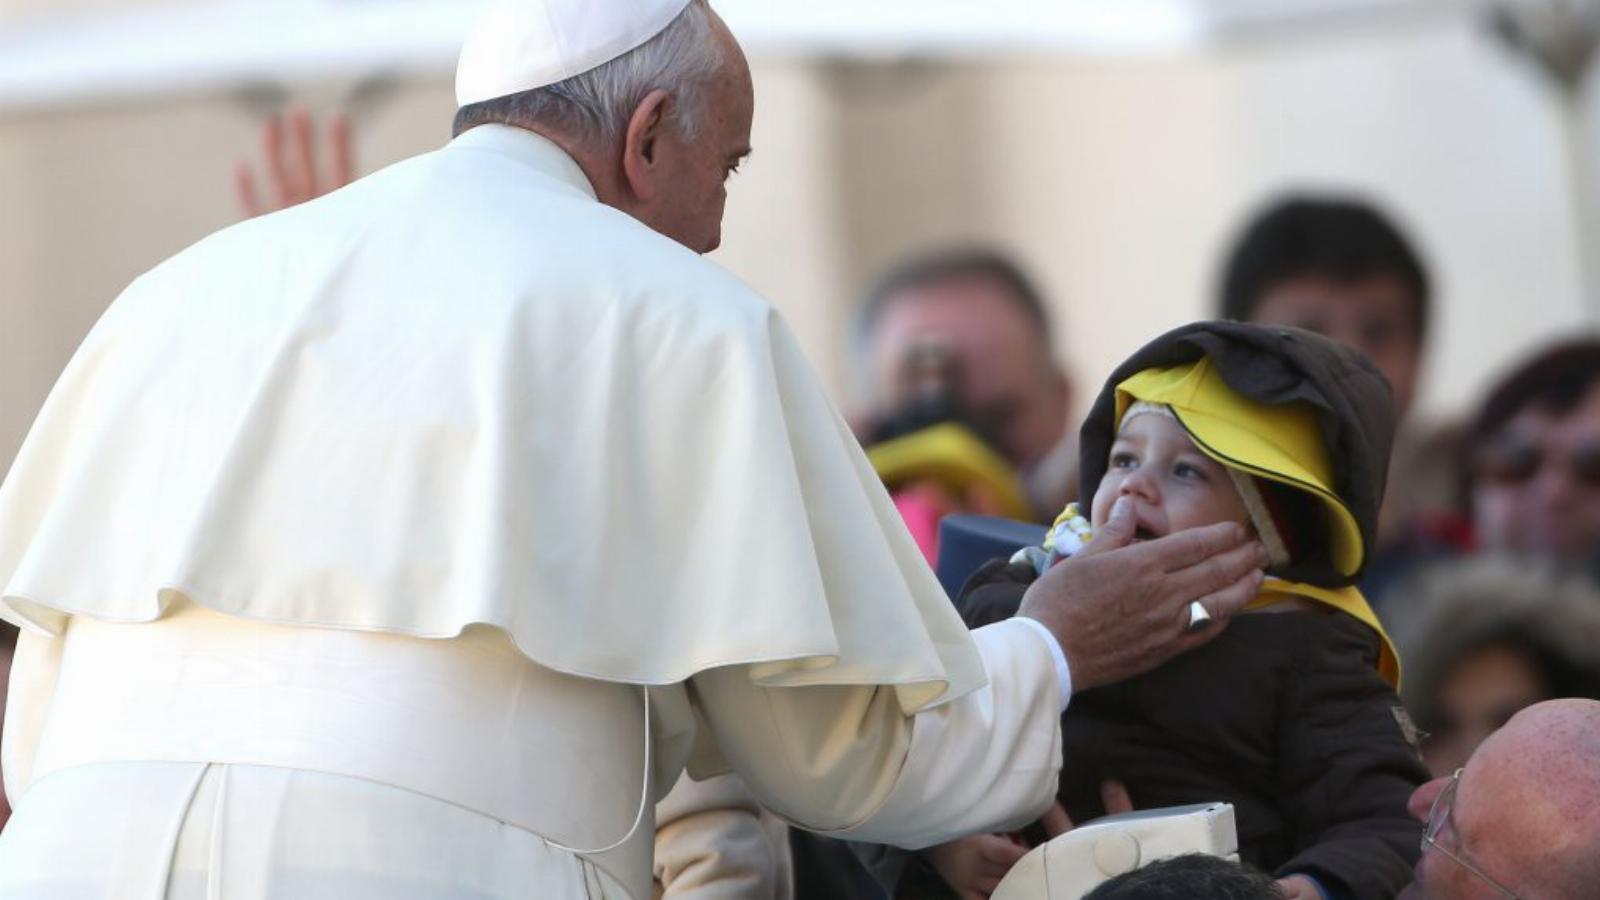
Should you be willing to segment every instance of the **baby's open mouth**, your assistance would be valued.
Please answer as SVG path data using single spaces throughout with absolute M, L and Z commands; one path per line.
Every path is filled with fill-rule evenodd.
M 1146 526 L 1140 525 L 1136 527 L 1132 540 L 1136 542 L 1153 539 L 1160 536 Z

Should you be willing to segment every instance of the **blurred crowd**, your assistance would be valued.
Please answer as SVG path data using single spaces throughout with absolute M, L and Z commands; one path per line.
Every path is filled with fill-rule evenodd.
M 1294 194 L 1259 211 L 1224 255 L 1214 314 L 1219 318 L 1308 329 L 1360 350 L 1378 366 L 1392 387 L 1400 423 L 1382 509 L 1378 547 L 1361 588 L 1399 639 L 1408 665 L 1406 699 L 1428 737 L 1423 741 L 1435 774 L 1452 772 L 1483 737 L 1521 708 L 1554 696 L 1600 697 L 1600 394 L 1600 334 L 1575 335 L 1533 350 L 1496 378 L 1464 420 L 1429 424 L 1410 414 L 1427 348 L 1432 311 L 1449 299 L 1432 296 L 1427 268 L 1413 243 L 1381 207 L 1365 197 Z M 1076 425 L 1071 390 L 1051 348 L 1048 308 L 1019 265 L 994 251 L 961 248 L 914 259 L 885 275 L 864 301 L 857 337 L 864 369 L 873 375 L 862 433 L 870 443 L 881 423 L 896 421 L 927 402 L 928 385 L 915 374 L 917 346 L 938 346 L 947 357 L 936 407 L 969 428 L 1009 463 L 1041 522 L 1075 495 Z M 944 510 L 988 511 L 965 501 L 958 483 L 939 485 Z M 926 488 L 910 479 L 889 485 L 896 492 Z
M 1232 246 L 1219 248 L 1213 318 L 1307 329 L 1364 353 L 1388 379 L 1399 421 L 1375 545 L 1361 586 L 1406 662 L 1402 695 L 1426 767 L 1435 778 L 1448 779 L 1519 712 L 1555 698 L 1600 698 L 1600 334 L 1580 334 L 1525 352 L 1458 421 L 1426 421 L 1413 412 L 1421 370 L 1438 336 L 1431 328 L 1451 299 L 1438 293 L 1424 254 L 1378 198 L 1330 194 L 1295 194 L 1275 199 L 1240 226 Z M 939 521 L 951 513 L 977 513 L 1047 524 L 1077 493 L 1082 399 L 1060 354 L 1053 310 L 1070 309 L 1075 298 L 1048 298 L 1019 261 L 994 247 L 960 246 L 928 249 L 891 266 L 862 291 L 850 340 L 863 391 L 849 418 L 930 563 L 939 559 Z M 872 850 L 777 828 L 787 871 L 775 897 L 987 897 L 965 874 L 929 852 L 886 868 Z M 300 113 L 268 124 L 261 174 L 242 164 L 237 185 L 242 213 L 254 215 L 312 198 L 353 178 L 348 128 L 335 120 L 323 149 L 308 117 Z M 1132 881 L 1109 884 L 1094 896 L 1272 896 L 1268 879 L 1210 871 L 1210 863 L 1190 860 L 1147 872 L 1140 878 L 1216 886 L 1216 893 L 1141 893 Z M 0 672 L 8 669 L 14 634 L 0 639 Z M 663 840 L 670 839 L 672 816 L 662 817 Z

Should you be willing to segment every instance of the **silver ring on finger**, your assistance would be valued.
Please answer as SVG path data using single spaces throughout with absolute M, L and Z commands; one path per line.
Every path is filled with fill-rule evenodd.
M 1188 620 L 1185 630 L 1189 633 L 1199 632 L 1210 626 L 1213 621 L 1211 616 L 1201 602 L 1197 600 L 1191 602 L 1188 607 Z

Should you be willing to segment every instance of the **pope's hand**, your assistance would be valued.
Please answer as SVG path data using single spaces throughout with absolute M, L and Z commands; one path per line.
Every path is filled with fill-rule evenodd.
M 1256 596 L 1268 559 L 1265 549 L 1237 523 L 1223 523 L 1192 529 L 1133 545 L 1135 525 L 1131 503 L 1121 497 L 1086 549 L 1050 569 L 1029 587 L 1018 613 L 1038 620 L 1053 632 L 1065 652 L 1075 691 L 1112 683 L 1149 671 L 1174 656 L 1216 637 L 1229 617 Z M 1214 622 L 1198 632 L 1190 630 L 1189 604 L 1199 599 Z

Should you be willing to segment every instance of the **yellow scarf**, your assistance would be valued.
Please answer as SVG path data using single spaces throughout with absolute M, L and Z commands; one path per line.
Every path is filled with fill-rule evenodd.
M 1400 686 L 1402 673 L 1400 657 L 1392 641 L 1361 592 L 1355 586 L 1335 589 L 1269 578 L 1258 596 L 1245 607 L 1246 611 L 1263 609 L 1291 598 L 1304 598 L 1352 616 L 1374 630 L 1380 638 L 1381 646 L 1378 670 L 1382 678 L 1398 691 Z

